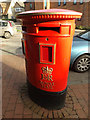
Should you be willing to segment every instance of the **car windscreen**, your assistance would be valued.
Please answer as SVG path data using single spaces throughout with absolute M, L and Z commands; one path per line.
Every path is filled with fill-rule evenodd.
M 80 36 L 80 38 L 82 38 L 90 41 L 90 31 L 89 31 L 85 33 Z

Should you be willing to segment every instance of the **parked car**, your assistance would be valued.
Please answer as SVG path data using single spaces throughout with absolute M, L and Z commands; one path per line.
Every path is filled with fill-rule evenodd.
M 15 24 L 13 21 L 8 21 L 0 20 L 0 36 L 3 36 L 7 39 L 14 35 L 16 33 L 16 29 Z
M 89 70 L 90 66 L 90 31 L 89 31 L 82 33 L 74 37 L 72 47 L 71 55 L 71 59 L 70 63 L 71 69 L 72 67 L 74 71 L 80 72 L 84 72 L 88 70 Z

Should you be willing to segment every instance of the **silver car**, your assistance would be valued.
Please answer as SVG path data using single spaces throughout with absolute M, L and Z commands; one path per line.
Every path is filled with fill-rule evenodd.
M 8 21 L 0 20 L 0 36 L 3 36 L 7 39 L 14 35 L 16 33 L 16 29 L 15 24 L 13 21 Z

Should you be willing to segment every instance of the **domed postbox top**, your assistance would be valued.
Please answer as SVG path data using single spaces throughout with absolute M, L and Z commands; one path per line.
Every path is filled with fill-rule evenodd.
M 40 10 L 28 11 L 17 14 L 17 18 L 22 19 L 45 19 L 43 18 L 48 19 L 56 19 L 54 20 L 61 19 L 72 19 L 81 18 L 82 13 L 71 10 L 63 9 L 46 9 L 44 10 Z

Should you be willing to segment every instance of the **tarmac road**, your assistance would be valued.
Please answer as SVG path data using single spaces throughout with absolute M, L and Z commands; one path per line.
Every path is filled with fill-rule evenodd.
M 3 55 L 6 54 L 21 55 L 22 55 L 21 40 L 22 36 L 20 32 L 16 32 L 18 33 L 9 39 L 7 39 L 0 37 L 0 50 L 1 50 Z M 88 83 L 88 72 L 82 73 L 77 73 L 71 70 L 70 70 L 68 78 L 68 85 L 77 84 L 81 84 Z M 79 31 L 75 32 L 78 33 L 78 32 Z

